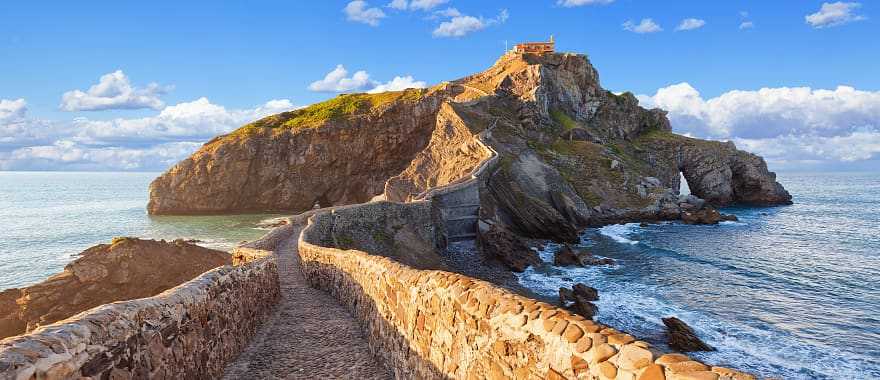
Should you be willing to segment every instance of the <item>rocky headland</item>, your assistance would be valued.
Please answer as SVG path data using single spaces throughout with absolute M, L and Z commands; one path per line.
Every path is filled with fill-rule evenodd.
M 221 374 L 266 319 L 271 327 L 303 303 L 294 302 L 306 281 L 349 310 L 353 320 L 336 322 L 347 329 L 357 322 L 367 341 L 357 343 L 399 378 L 445 378 L 754 379 L 751 375 L 663 352 L 649 343 L 591 320 L 600 294 L 585 284 L 560 291 L 560 306 L 542 302 L 505 284 L 477 280 L 460 273 L 480 273 L 459 266 L 478 262 L 449 260 L 444 254 L 451 241 L 474 239 L 483 256 L 517 272 L 541 262 L 532 248 L 536 239 L 575 243 L 582 228 L 621 222 L 671 220 L 709 224 L 728 219 L 715 208 L 730 204 L 780 205 L 792 200 L 761 157 L 737 149 L 732 143 L 701 140 L 674 134 L 664 111 L 643 109 L 631 93 L 616 94 L 601 88 L 598 74 L 585 55 L 565 53 L 531 54 L 507 53 L 486 71 L 428 88 L 376 94 L 345 94 L 318 104 L 258 120 L 212 140 L 151 183 L 148 213 L 181 215 L 258 212 L 301 213 L 260 240 L 235 249 L 237 266 L 213 269 L 181 287 L 138 302 L 113 304 L 0 343 L 0 374 L 43 378 L 137 376 L 189 377 Z M 34 287 L 3 292 L 0 304 L 14 311 L 0 320 L 24 332 L 109 301 L 152 296 L 229 260 L 202 266 L 176 259 L 211 255 L 183 242 L 163 243 L 127 239 L 90 249 L 63 272 Z M 557 265 L 606 265 L 612 263 L 589 252 L 569 250 L 559 255 Z M 149 252 L 167 252 L 168 258 L 130 253 L 125 267 L 108 252 L 139 251 L 129 244 L 146 245 Z M 250 372 L 259 355 L 245 351 L 244 363 L 232 363 L 230 374 Z M 694 341 L 693 332 L 677 324 L 669 340 Z M 303 313 L 305 327 L 323 326 L 327 316 Z M 117 318 L 129 327 L 114 330 L 98 320 Z M 273 343 L 272 332 L 260 332 L 257 346 Z M 678 194 L 682 174 L 693 195 Z M 325 364 L 345 369 L 345 361 L 328 357 Z M 77 261 L 94 258 L 94 264 L 77 267 Z M 275 317 L 269 312 L 283 298 Z M 279 282 L 277 262 L 286 276 Z M 315 349 L 293 345 L 288 351 Z
M 737 149 L 732 143 L 701 140 L 673 134 L 664 111 L 643 109 L 631 93 L 615 94 L 601 88 L 598 74 L 585 55 L 562 53 L 540 55 L 506 54 L 484 72 L 426 89 L 376 94 L 346 94 L 309 107 L 264 118 L 211 141 L 151 183 L 148 211 L 153 214 L 199 214 L 261 211 L 302 212 L 314 208 L 366 202 L 378 196 L 394 201 L 415 200 L 429 189 L 458 182 L 489 157 L 479 144 L 484 144 L 498 153 L 501 163 L 486 175 L 486 191 L 481 194 L 480 218 L 493 220 L 522 236 L 573 241 L 579 228 L 626 221 L 680 219 L 684 202 L 677 194 L 682 172 L 695 196 L 708 205 L 720 206 L 735 203 L 767 205 L 791 203 L 791 198 L 760 157 Z
M 150 297 L 188 281 L 211 269 L 231 263 L 231 257 L 228 253 L 205 248 L 179 240 L 170 242 L 129 238 L 115 238 L 111 244 L 100 244 L 84 251 L 60 273 L 52 276 L 40 283 L 28 287 L 8 289 L 0 292 L 0 339 L 21 334 L 72 316 L 101 305 L 118 301 Z

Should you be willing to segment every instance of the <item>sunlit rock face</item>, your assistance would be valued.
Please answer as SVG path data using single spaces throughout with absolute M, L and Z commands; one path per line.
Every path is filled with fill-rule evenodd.
M 425 90 L 345 95 L 302 109 L 271 116 L 214 139 L 152 183 L 148 211 L 154 214 L 189 214 L 266 211 L 305 211 L 314 207 L 359 203 L 381 195 L 392 201 L 411 201 L 433 188 L 464 180 L 493 154 L 499 161 L 483 174 L 480 196 L 480 218 L 494 220 L 519 235 L 573 241 L 580 227 L 641 219 L 679 219 L 678 192 L 682 172 L 693 194 L 713 204 L 748 203 L 767 205 L 791 203 L 791 198 L 760 157 L 736 149 L 732 144 L 694 139 L 673 134 L 664 110 L 644 110 L 631 93 L 615 94 L 601 88 L 597 71 L 585 55 L 562 53 L 541 55 L 505 54 L 488 70 Z

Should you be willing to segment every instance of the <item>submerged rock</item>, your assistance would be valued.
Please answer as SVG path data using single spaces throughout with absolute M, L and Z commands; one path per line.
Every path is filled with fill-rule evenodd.
M 686 323 L 675 317 L 668 317 L 661 320 L 667 328 L 667 337 L 669 346 L 674 349 L 681 352 L 702 351 L 715 351 L 715 349 L 702 341 Z
M 710 206 L 706 206 L 696 211 L 682 211 L 681 216 L 681 220 L 686 224 L 700 224 L 707 225 L 716 224 L 722 221 L 736 221 L 739 219 L 734 215 L 723 214 Z
M 192 279 L 213 268 L 232 263 L 229 253 L 205 248 L 180 240 L 171 242 L 125 238 L 114 238 L 112 243 L 94 246 L 80 253 L 78 258 L 66 266 L 63 271 L 38 284 L 20 289 L 10 289 L 0 293 L 0 338 L 21 334 L 34 329 L 72 316 L 81 312 L 107 303 L 153 296 Z

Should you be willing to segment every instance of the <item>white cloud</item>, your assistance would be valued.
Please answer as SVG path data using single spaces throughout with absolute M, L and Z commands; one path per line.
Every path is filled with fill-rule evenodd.
M 450 18 L 455 17 L 462 16 L 462 13 L 456 8 L 451 7 L 441 10 L 435 11 L 431 17 L 432 19 L 439 18 Z
M 348 71 L 343 65 L 339 64 L 322 79 L 314 82 L 309 85 L 309 90 L 319 92 L 359 92 L 363 91 L 374 93 L 388 91 L 397 91 L 409 88 L 422 88 L 426 87 L 426 83 L 422 81 L 417 81 L 411 76 L 397 76 L 389 82 L 381 83 L 370 79 L 370 75 L 366 71 L 362 70 L 356 72 L 350 77 L 348 77 Z
M 399 10 L 410 10 L 414 11 L 419 10 L 424 11 L 428 11 L 437 7 L 441 5 L 449 2 L 449 0 L 414 0 L 410 1 L 404 0 L 392 0 L 387 6 L 387 7 Z
M 504 9 L 494 18 L 490 19 L 486 19 L 482 17 L 476 17 L 460 14 L 444 22 L 437 26 L 431 34 L 435 37 L 462 37 L 473 32 L 481 30 L 493 25 L 503 23 L 508 19 L 509 15 L 508 10 Z
M 739 25 L 739 29 L 743 30 L 744 29 L 750 29 L 754 28 L 754 23 L 751 21 L 744 21 Z
M 387 7 L 400 10 L 404 10 L 408 9 L 408 1 L 406 0 L 394 0 L 387 4 Z
M 349 21 L 359 22 L 367 24 L 371 26 L 378 26 L 381 19 L 386 17 L 385 13 L 380 9 L 375 7 L 370 8 L 368 3 L 365 1 L 357 0 L 349 2 L 343 10 Z
M 653 96 L 639 95 L 640 102 L 646 107 L 658 107 L 669 111 L 669 117 L 676 132 L 712 139 L 731 139 L 741 146 L 779 162 L 836 160 L 845 162 L 875 159 L 880 151 L 880 92 L 862 91 L 846 86 L 839 86 L 833 90 L 798 87 L 765 88 L 755 91 L 732 90 L 708 100 L 686 82 L 659 89 Z
M 366 90 L 375 86 L 374 82 L 370 80 L 369 75 L 366 71 L 361 70 L 356 72 L 350 77 L 348 77 L 348 72 L 343 65 L 340 64 L 333 70 L 326 74 L 324 78 L 314 82 L 309 85 L 309 90 L 319 92 L 345 92 Z
M 139 141 L 155 142 L 160 141 L 173 141 L 208 138 L 231 131 L 240 126 L 255 119 L 295 108 L 289 100 L 273 100 L 251 109 L 239 110 L 229 110 L 222 106 L 211 103 L 207 98 L 203 97 L 196 100 L 166 107 L 156 116 L 130 119 L 120 118 L 105 121 L 101 120 L 75 119 L 72 123 L 77 133 L 69 139 L 89 143 L 121 143 Z
M 12 100 L 0 99 L 0 125 L 6 123 L 10 123 L 22 120 L 27 112 L 27 104 L 25 100 L 20 98 L 21 99 Z
M 100 76 L 99 83 L 92 86 L 86 91 L 76 90 L 68 91 L 63 94 L 60 109 L 67 111 L 89 111 L 119 109 L 141 109 L 145 108 L 160 109 L 165 105 L 159 98 L 170 90 L 170 87 L 162 86 L 152 82 L 142 89 L 132 86 L 127 76 L 120 70 Z
M 73 170 L 86 171 L 95 170 L 99 171 L 114 170 L 124 171 L 129 170 L 163 170 L 186 157 L 203 144 L 199 142 L 177 142 L 161 144 L 142 149 L 119 147 L 92 147 L 66 140 L 60 140 L 50 145 L 33 146 L 22 148 L 9 152 L 0 152 L 0 170 Z
M 676 29 L 676 31 L 686 31 L 691 30 L 698 29 L 702 27 L 706 24 L 705 20 L 693 18 L 688 18 L 681 21 L 681 22 Z
M 612 3 L 615 0 L 558 0 L 556 4 L 565 7 L 574 7 L 588 5 L 603 5 Z
M 661 27 L 650 18 L 645 18 L 647 19 L 642 19 L 640 23 L 636 24 L 630 20 L 631 21 L 627 21 L 622 25 L 625 30 L 641 34 L 650 33 L 654 33 L 663 31 L 662 27 Z
M 805 16 L 805 22 L 815 28 L 821 28 L 837 26 L 866 19 L 866 16 L 855 14 L 856 10 L 862 6 L 857 2 L 836 2 L 834 3 L 823 3 L 819 11 L 815 13 Z
M 69 122 L 37 120 L 27 116 L 24 100 L 13 101 L 0 101 L 0 115 L 16 115 L 0 118 L 0 170 L 163 170 L 192 152 L 205 141 L 219 134 L 227 133 L 244 124 L 261 117 L 293 109 L 294 105 L 287 99 L 272 100 L 250 109 L 229 109 L 212 103 L 204 97 L 196 100 L 166 107 L 156 116 L 130 119 L 120 118 L 109 120 L 91 120 L 87 118 L 77 118 Z M 15 112 L 5 112 L 8 108 Z
M 369 93 L 378 93 L 390 91 L 401 91 L 410 88 L 424 88 L 428 86 L 425 81 L 417 81 L 411 76 L 396 76 L 395 78 L 388 82 L 378 85 L 369 91 Z

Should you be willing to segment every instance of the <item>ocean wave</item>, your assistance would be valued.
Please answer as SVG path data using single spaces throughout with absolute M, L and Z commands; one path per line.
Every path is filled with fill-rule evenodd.
M 610 238 L 619 243 L 634 245 L 639 243 L 639 241 L 630 239 L 630 235 L 634 234 L 641 228 L 638 223 L 629 223 L 625 224 L 610 225 L 599 228 L 599 233 Z

